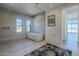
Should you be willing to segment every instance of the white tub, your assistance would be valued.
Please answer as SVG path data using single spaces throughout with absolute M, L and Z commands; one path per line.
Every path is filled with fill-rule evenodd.
M 43 34 L 35 33 L 28 33 L 28 38 L 36 41 L 39 41 L 43 40 Z

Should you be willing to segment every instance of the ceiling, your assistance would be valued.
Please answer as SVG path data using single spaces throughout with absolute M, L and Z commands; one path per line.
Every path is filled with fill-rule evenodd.
M 6 3 L 4 4 L 0 4 L 0 6 L 8 9 L 11 10 L 21 13 L 31 16 L 33 16 L 46 11 L 52 9 L 56 8 L 63 5 L 65 3 Z

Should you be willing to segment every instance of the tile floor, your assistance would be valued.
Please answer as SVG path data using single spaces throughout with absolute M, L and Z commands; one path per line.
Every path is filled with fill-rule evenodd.
M 27 39 L 20 39 L 20 40 L 8 42 L 4 42 L 0 43 L 0 56 L 8 56 L 6 55 L 11 56 L 22 56 L 29 53 L 34 50 L 42 46 L 48 42 L 44 40 L 43 41 L 37 42 Z M 79 45 L 77 41 L 75 40 L 70 39 L 65 41 L 64 41 L 60 47 L 71 50 L 72 51 L 72 55 L 75 56 L 79 56 Z
M 68 49 L 72 51 L 72 55 L 75 56 L 79 56 L 79 45 L 77 35 L 74 33 L 68 33 L 68 37 L 66 41 L 65 40 L 61 46 L 64 48 Z
M 30 40 L 26 39 L 22 39 L 20 40 L 19 40 L 11 42 L 6 42 L 0 43 L 0 56 L 8 56 L 6 55 L 11 56 L 22 56 L 28 53 L 29 53 L 34 50 L 44 45 L 45 43 L 46 45 L 46 41 L 43 41 L 37 42 Z

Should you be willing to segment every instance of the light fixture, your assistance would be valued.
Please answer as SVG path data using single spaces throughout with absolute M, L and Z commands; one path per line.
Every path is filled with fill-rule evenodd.
M 39 5 L 39 3 L 34 3 L 37 5 Z

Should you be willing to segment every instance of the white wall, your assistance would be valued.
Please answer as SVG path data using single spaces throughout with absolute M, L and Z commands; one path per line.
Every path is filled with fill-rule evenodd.
M 45 17 L 46 15 L 45 19 L 46 18 L 45 33 L 46 35 L 45 34 L 45 38 L 49 43 L 56 44 L 60 44 L 62 37 L 62 13 L 61 15 L 62 12 L 60 8 L 58 9 L 57 9 L 50 11 L 46 12 Z M 50 15 L 55 15 L 55 26 L 48 26 L 47 21 L 47 15 L 48 17 Z
M 33 20 L 35 21 L 33 21 L 34 25 L 34 29 L 33 27 L 34 31 L 32 32 L 39 33 L 45 33 L 45 14 L 43 12 L 42 14 L 36 15 Z
M 25 25 L 25 20 L 29 19 L 33 19 L 29 16 L 23 15 L 24 14 L 14 13 L 16 12 L 6 10 L 2 8 L 0 8 L 0 38 L 14 38 L 18 37 L 16 38 L 21 37 L 25 37 L 26 35 L 26 31 L 25 26 L 24 23 Z M 21 33 L 17 33 L 16 30 L 16 18 L 19 17 L 23 19 L 23 32 Z M 10 30 L 3 30 L 2 27 L 3 27 L 6 26 L 10 27 Z

